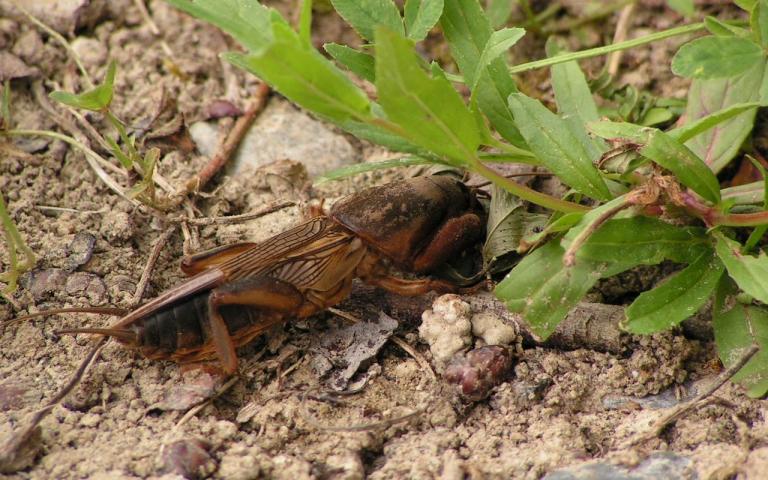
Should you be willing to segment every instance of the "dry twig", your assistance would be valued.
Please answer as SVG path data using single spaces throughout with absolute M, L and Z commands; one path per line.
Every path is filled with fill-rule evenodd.
M 198 191 L 208 183 L 221 169 L 226 163 L 237 148 L 258 114 L 263 110 L 266 105 L 269 93 L 269 85 L 262 83 L 256 93 L 252 101 L 245 113 L 239 118 L 216 153 L 197 175 L 190 179 L 186 185 L 185 193 L 190 193 Z
M 713 384 L 690 400 L 677 405 L 669 412 L 656 421 L 649 431 L 631 440 L 627 446 L 630 447 L 658 437 L 670 424 L 676 421 L 691 411 L 699 407 L 709 403 L 709 397 L 736 374 L 760 349 L 757 344 L 753 344 L 737 361 L 721 373 Z

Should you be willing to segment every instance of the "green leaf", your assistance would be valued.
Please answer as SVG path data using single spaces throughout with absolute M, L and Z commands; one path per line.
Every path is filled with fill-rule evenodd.
M 751 16 L 751 21 L 753 32 L 759 44 L 764 47 L 768 46 L 768 0 L 758 0 L 757 4 L 756 4 Z
M 748 70 L 756 64 L 764 60 L 765 56 L 761 47 L 750 40 L 737 37 L 728 37 L 708 36 L 691 41 L 681 47 L 673 58 L 671 67 L 674 74 L 685 77 L 703 79 L 708 79 L 734 77 Z
M 536 335 L 544 340 L 552 333 L 567 314 L 598 280 L 600 275 L 589 262 L 584 262 L 571 269 L 564 268 L 562 262 L 564 251 L 557 241 L 551 241 L 526 256 L 495 288 L 494 293 L 504 303 L 510 311 L 520 313 Z
M 506 28 L 493 32 L 486 43 L 478 61 L 475 72 L 473 76 L 474 82 L 471 86 L 471 90 L 474 91 L 481 76 L 483 70 L 487 69 L 493 61 L 497 59 L 510 48 L 518 42 L 525 34 L 525 30 L 521 28 Z
M 468 85 L 477 85 L 472 92 L 472 96 L 478 107 L 503 138 L 518 147 L 525 147 L 524 140 L 520 134 L 507 102 L 508 96 L 518 90 L 508 70 L 507 65 L 502 58 L 495 58 L 485 69 L 478 69 L 481 55 L 493 32 L 489 22 L 477 0 L 446 0 L 440 23 L 454 58 Z
M 346 178 L 363 173 L 379 170 L 419 165 L 432 164 L 429 160 L 420 157 L 411 156 L 381 161 L 360 163 L 341 167 L 325 173 L 315 179 L 314 185 L 318 185 L 332 181 L 340 180 Z
M 713 203 L 718 203 L 720 199 L 720 193 L 719 182 L 707 165 L 689 149 L 671 136 L 657 129 L 650 127 L 643 127 L 629 123 L 593 122 L 587 126 L 595 134 L 606 139 L 625 138 L 641 145 L 640 154 L 675 174 L 680 182 Z
M 558 176 L 562 181 L 576 190 L 593 198 L 604 200 L 610 199 L 611 195 L 604 181 L 593 164 L 593 160 L 582 144 L 573 134 L 566 122 L 558 117 L 538 101 L 522 94 L 512 94 L 509 98 L 509 104 L 519 126 L 521 132 L 530 148 L 548 169 Z
M 739 371 L 731 380 L 747 388 L 747 395 L 753 398 L 763 397 L 768 391 L 768 312 L 765 308 L 740 304 L 731 297 L 727 296 L 730 282 L 724 279 L 719 287 L 713 310 L 713 329 L 719 357 L 726 367 L 733 365 L 756 343 L 761 349 Z
M 693 123 L 713 112 L 722 111 L 733 106 L 760 100 L 760 87 L 764 77 L 765 63 L 758 65 L 739 76 L 725 79 L 701 80 L 694 80 L 689 90 L 686 112 L 684 117 L 687 123 Z M 734 157 L 753 128 L 756 109 L 749 109 L 733 118 L 684 143 L 716 173 L 720 172 Z
M 518 0 L 489 0 L 487 3 L 486 14 L 493 29 L 496 29 L 506 24 L 509 19 L 512 12 L 513 6 Z
M 352 72 L 361 78 L 373 83 L 375 80 L 375 60 L 373 56 L 356 50 L 344 45 L 333 43 L 327 43 L 323 46 L 327 53 L 331 55 L 335 60 L 343 65 Z
M 641 154 L 675 174 L 679 181 L 712 203 L 720 203 L 720 189 L 718 180 L 706 164 L 687 147 L 660 130 L 654 129 L 644 147 L 639 150 Z
M 272 43 L 272 30 L 271 25 L 273 18 L 269 10 L 255 1 L 243 0 L 166 0 L 171 5 L 196 17 L 211 23 L 226 32 L 252 53 L 259 53 L 261 49 L 265 48 Z
M 312 47 L 311 36 L 312 12 L 312 0 L 302 0 L 299 21 L 299 35 L 305 45 Z
M 628 262 L 637 265 L 644 264 L 649 265 L 658 264 L 665 260 L 670 260 L 682 263 L 689 263 L 700 257 L 708 247 L 708 241 L 704 229 L 696 227 L 684 227 L 672 225 L 655 218 L 642 216 L 635 216 L 627 218 L 615 218 L 606 222 L 595 231 L 577 253 L 577 258 L 612 263 Z M 587 225 L 594 216 L 594 210 L 584 216 L 580 224 L 569 231 L 562 240 L 562 246 L 566 249 L 582 229 L 578 226 Z
M 413 143 L 446 157 L 455 165 L 466 165 L 474 160 L 481 138 L 477 126 L 471 113 L 459 95 L 443 76 L 431 77 L 422 69 L 411 42 L 394 32 L 379 27 L 376 38 L 376 83 L 380 102 L 389 119 L 401 127 L 403 136 Z
M 690 17 L 694 15 L 695 11 L 694 8 L 694 4 L 693 0 L 668 0 L 668 3 L 671 9 L 686 17 Z
M 272 26 L 275 40 L 258 54 L 227 53 L 222 56 L 235 65 L 254 73 L 290 100 L 304 108 L 333 122 L 339 123 L 367 118 L 370 110 L 370 102 L 364 92 L 354 85 L 350 79 L 317 51 L 305 47 L 296 33 L 287 25 L 275 22 Z
M 717 254 L 725 265 L 730 275 L 741 290 L 763 303 L 768 303 L 768 256 L 761 251 L 757 257 L 742 253 L 741 245 L 736 241 L 729 238 L 720 232 L 715 232 Z
M 429 157 L 429 152 L 411 143 L 404 138 L 383 128 L 373 124 L 365 122 L 347 121 L 338 125 L 342 128 L 357 137 L 385 147 L 392 151 L 408 153 L 425 157 Z
M 588 136 L 585 123 L 600 120 L 597 107 L 585 77 L 577 62 L 573 61 L 555 65 L 551 69 L 552 83 L 559 114 L 567 123 L 574 136 L 579 139 L 591 158 L 597 158 L 607 149 L 604 142 L 599 139 L 594 139 Z M 547 55 L 552 57 L 565 52 L 560 49 L 553 37 L 549 38 L 546 45 Z
M 491 186 L 491 200 L 488 210 L 487 231 L 486 240 L 483 246 L 482 255 L 486 266 L 492 266 L 491 272 L 508 270 L 512 267 L 499 260 L 503 257 L 507 257 L 511 254 L 517 252 L 523 238 L 542 230 L 546 224 L 549 216 L 528 212 L 525 207 L 525 203 L 518 197 L 495 185 Z
M 90 90 L 79 94 L 75 94 L 59 91 L 55 91 L 49 94 L 50 98 L 66 105 L 76 108 L 92 111 L 101 111 L 109 106 L 113 97 L 113 88 L 116 71 L 116 63 L 113 59 L 108 66 L 104 82 Z
M 749 102 L 731 105 L 719 111 L 713 113 L 670 131 L 665 132 L 680 143 L 685 143 L 692 138 L 724 122 L 741 114 L 742 113 L 761 106 L 761 102 Z
M 392 0 L 330 0 L 334 8 L 339 14 L 348 23 L 366 40 L 373 41 L 375 37 L 375 31 L 377 27 L 383 26 L 404 36 L 403 24 L 398 8 Z
M 442 13 L 444 4 L 443 0 L 406 0 L 404 8 L 405 24 L 408 38 L 417 41 L 423 40 L 438 21 Z
M 757 2 L 757 0 L 734 0 L 734 3 L 738 6 L 744 10 L 748 11 L 752 11 L 752 10 Z
M 526 256 L 495 288 L 494 293 L 507 307 L 510 311 L 520 313 L 538 338 L 545 339 L 551 334 L 567 314 L 606 273 L 615 274 L 633 266 L 628 264 L 615 265 L 609 273 L 606 264 L 586 261 L 578 262 L 575 266 L 567 268 L 563 265 L 564 250 L 559 244 L 559 240 L 553 240 Z
M 639 334 L 648 334 L 670 329 L 691 316 L 704 306 L 715 289 L 724 271 L 724 267 L 721 261 L 715 256 L 713 251 L 709 250 L 683 270 L 677 273 L 660 285 L 649 291 L 641 293 L 633 303 L 626 310 L 626 322 L 621 326 L 629 332 Z
M 712 16 L 706 16 L 704 20 L 706 29 L 712 34 L 718 36 L 734 36 L 732 35 L 744 36 L 748 32 L 744 29 L 727 24 Z

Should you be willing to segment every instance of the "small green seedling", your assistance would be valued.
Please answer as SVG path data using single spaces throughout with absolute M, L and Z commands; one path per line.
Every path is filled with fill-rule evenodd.
M 3 196 L 0 193 L 0 222 L 2 226 L 6 246 L 8 251 L 9 265 L 8 269 L 4 272 L 0 273 L 0 282 L 5 283 L 5 287 L 0 290 L 0 295 L 7 299 L 14 293 L 17 287 L 17 282 L 20 275 L 34 267 L 36 259 L 34 254 L 24 241 L 21 236 L 7 209 Z M 19 256 L 24 257 L 19 260 Z
M 106 140 L 110 147 L 111 152 L 127 170 L 136 168 L 142 176 L 142 180 L 126 193 L 129 197 L 138 199 L 150 205 L 156 205 L 154 186 L 152 178 L 160 151 L 156 149 L 151 149 L 143 156 L 137 151 L 135 138 L 128 135 L 125 124 L 119 119 L 114 114 L 110 109 L 114 91 L 114 81 L 116 73 L 116 64 L 114 60 L 109 63 L 105 77 L 104 82 L 91 89 L 79 94 L 60 91 L 54 91 L 49 95 L 52 99 L 70 107 L 101 113 L 117 131 L 125 151 L 120 146 L 115 139 L 105 135 Z

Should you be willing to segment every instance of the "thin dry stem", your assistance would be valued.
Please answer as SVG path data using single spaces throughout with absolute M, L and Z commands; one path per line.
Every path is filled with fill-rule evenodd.
M 178 220 L 184 223 L 197 226 L 205 226 L 217 224 L 222 224 L 237 223 L 262 217 L 288 207 L 295 206 L 297 202 L 289 201 L 284 201 L 280 202 L 275 202 L 270 204 L 258 211 L 238 215 L 215 217 L 193 218 L 185 218 Z
M 136 307 L 140 303 L 147 285 L 151 276 L 152 271 L 160 254 L 168 241 L 175 230 L 175 225 L 167 227 L 158 238 L 153 247 L 144 269 L 143 271 L 131 302 L 131 307 Z
M 612 44 L 618 43 L 627 40 L 629 26 L 635 9 L 635 4 L 634 2 L 627 5 L 621 10 L 617 24 Z M 623 49 L 618 51 L 614 52 L 609 56 L 607 70 L 608 74 L 612 77 L 615 77 L 618 72 L 623 53 Z
M 597 218 L 580 232 L 572 242 L 566 251 L 563 258 L 563 264 L 568 267 L 575 265 L 575 258 L 578 251 L 586 242 L 589 238 L 595 232 L 607 221 L 623 210 L 634 205 L 627 198 L 623 202 L 604 212 Z
M 221 169 L 227 162 L 237 148 L 258 115 L 262 111 L 266 105 L 269 94 L 269 86 L 266 84 L 261 84 L 256 92 L 252 101 L 245 113 L 239 118 L 216 153 L 207 164 L 203 167 L 199 173 L 187 182 L 185 193 L 190 193 L 198 191 L 206 185 Z
M 299 411 L 303 420 L 316 429 L 325 431 L 342 432 L 357 432 L 384 429 L 396 424 L 406 421 L 421 415 L 428 409 L 424 406 L 404 415 L 381 421 L 364 424 L 344 425 L 325 425 L 319 422 L 309 410 L 307 403 L 308 394 L 316 389 L 309 389 L 303 393 L 300 402 L 301 407 Z M 329 392 L 335 394 L 336 392 Z
M 684 403 L 679 404 L 666 414 L 656 421 L 649 431 L 637 437 L 629 442 L 630 447 L 638 444 L 658 437 L 666 427 L 691 411 L 701 406 L 715 392 L 735 375 L 761 348 L 756 344 L 753 344 L 737 361 L 721 373 L 713 384 L 692 399 Z

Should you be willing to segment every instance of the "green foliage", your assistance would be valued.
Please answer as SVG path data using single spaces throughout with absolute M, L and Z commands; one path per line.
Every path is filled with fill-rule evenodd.
M 471 160 L 481 141 L 480 134 L 470 112 L 456 91 L 444 76 L 433 74 L 431 78 L 421 67 L 410 41 L 380 26 L 376 35 L 376 84 L 379 95 L 379 100 L 389 119 L 401 128 L 404 136 L 413 143 L 445 157 L 448 161 L 460 167 Z
M 715 329 L 720 356 L 727 365 L 752 342 L 765 343 L 768 332 L 768 261 L 761 238 L 768 223 L 765 198 L 768 183 L 722 190 L 717 175 L 736 158 L 754 126 L 755 111 L 768 100 L 764 46 L 768 37 L 768 0 L 738 2 L 751 14 L 749 28 L 712 18 L 638 39 L 581 52 L 564 52 L 552 41 L 547 44 L 547 59 L 510 67 L 507 53 L 526 33 L 522 28 L 501 28 L 509 19 L 512 0 L 406 0 L 402 13 L 392 0 L 332 0 L 337 11 L 368 43 L 359 50 L 330 43 L 324 48 L 342 68 L 375 85 L 374 102 L 338 66 L 310 46 L 306 2 L 298 33 L 278 14 L 252 0 L 167 0 L 172 4 L 222 28 L 240 42 L 247 52 L 224 54 L 224 58 L 255 74 L 293 102 L 353 134 L 410 156 L 376 165 L 366 165 L 328 174 L 327 179 L 401 164 L 436 163 L 473 170 L 495 183 L 485 249 L 486 264 L 493 271 L 509 267 L 520 255 L 525 254 L 494 291 L 510 310 L 521 313 L 535 334 L 545 339 L 598 281 L 639 265 L 673 262 L 682 265 L 676 274 L 638 297 L 627 309 L 623 328 L 636 333 L 650 333 L 674 327 L 715 298 Z M 615 87 L 607 73 L 591 84 L 575 60 L 707 28 L 713 34 L 689 42 L 675 56 L 672 67 L 676 73 L 693 78 L 683 124 L 668 130 L 647 125 L 670 125 L 684 104 L 623 86 Z M 517 161 L 545 168 L 571 189 L 560 199 L 502 177 L 485 163 L 492 160 Z M 519 92 L 511 71 L 520 72 L 550 65 L 557 114 L 536 99 Z M 460 73 L 416 54 L 415 43 L 423 40 L 432 28 L 441 29 Z M 768 357 L 761 354 L 748 363 L 739 378 L 755 396 L 768 390 Z M 670 6 L 688 17 L 694 12 L 691 0 L 670 0 Z M 611 105 L 599 110 L 589 85 L 598 88 Z M 469 99 L 461 96 L 452 83 L 464 83 Z M 747 294 L 753 303 L 735 307 L 733 303 Z M 741 229 L 755 226 L 751 235 Z
M 674 57 L 672 63 L 672 70 L 675 74 L 686 77 L 702 79 L 725 78 L 739 75 L 764 58 L 762 48 L 751 40 L 745 38 L 708 36 L 693 41 L 683 46 Z
M 373 41 L 375 36 L 374 32 L 377 27 L 382 26 L 400 34 L 404 35 L 403 21 L 400 15 L 398 8 L 392 0 L 330 0 L 338 14 L 343 18 L 366 40 Z
M 90 90 L 80 94 L 76 94 L 60 91 L 54 91 L 49 95 L 52 99 L 71 107 L 93 111 L 101 111 L 109 107 L 113 97 L 113 87 L 116 71 L 116 63 L 113 59 L 108 67 L 104 82 Z
M 417 41 L 423 40 L 438 21 L 442 13 L 444 5 L 443 0 L 406 0 L 404 10 L 404 20 L 408 38 Z

